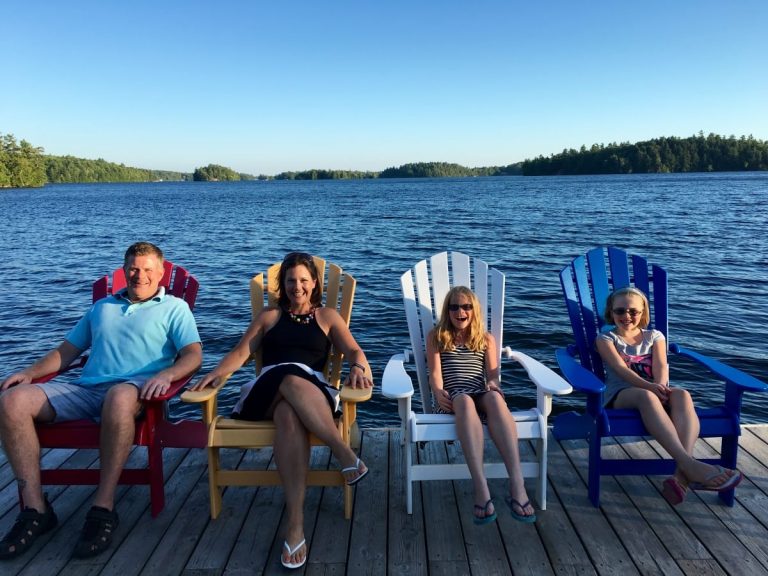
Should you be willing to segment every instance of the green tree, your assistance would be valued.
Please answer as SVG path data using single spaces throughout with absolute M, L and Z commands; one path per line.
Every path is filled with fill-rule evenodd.
M 237 181 L 241 180 L 241 175 L 230 168 L 214 164 L 209 164 L 208 166 L 196 168 L 193 174 L 193 180 L 198 181 Z
M 0 162 L 2 166 L 0 170 L 0 186 L 11 187 L 38 187 L 44 185 L 46 180 L 43 157 L 43 149 L 35 146 L 24 140 L 18 143 L 12 134 L 0 135 Z

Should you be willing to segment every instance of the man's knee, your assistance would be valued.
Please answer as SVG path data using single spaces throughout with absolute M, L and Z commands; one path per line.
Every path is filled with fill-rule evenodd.
M 110 388 L 105 397 L 102 409 L 102 419 L 113 417 L 135 417 L 140 408 L 138 396 L 138 389 L 133 384 L 117 384 Z
M 9 389 L 0 394 L 0 419 L 4 422 L 18 421 L 20 419 L 37 419 L 43 421 L 49 421 L 53 419 L 55 414 L 44 392 L 36 386 L 28 385 L 20 385 Z

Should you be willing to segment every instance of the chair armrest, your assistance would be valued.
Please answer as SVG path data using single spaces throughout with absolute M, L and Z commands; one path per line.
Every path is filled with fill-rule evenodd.
M 568 382 L 578 391 L 590 394 L 602 394 L 605 390 L 606 386 L 601 380 L 590 371 L 581 366 L 566 350 L 561 348 L 556 350 L 556 358 L 560 369 Z
M 395 399 L 407 398 L 411 397 L 414 393 L 413 383 L 404 366 L 407 356 L 403 353 L 393 355 L 388 362 L 385 368 L 382 380 L 382 393 L 385 397 Z
M 368 401 L 372 396 L 373 388 L 354 388 L 347 386 L 342 386 L 340 390 L 340 401 L 346 403 L 358 403 Z
M 768 384 L 765 383 L 737 369 L 723 363 L 715 359 L 680 346 L 677 344 L 670 344 L 670 350 L 674 353 L 691 358 L 704 366 L 718 376 L 742 389 L 746 391 L 764 391 L 768 390 Z
M 221 390 L 232 375 L 232 372 L 223 377 L 218 385 L 213 387 L 207 387 L 198 391 L 186 390 L 181 396 L 181 401 L 189 403 L 205 403 L 216 397 L 220 390 Z
M 573 389 L 571 385 L 560 376 L 540 362 L 521 352 L 511 350 L 509 347 L 505 347 L 505 357 L 513 359 L 523 366 L 529 377 L 544 394 L 563 395 L 571 393 Z
M 172 382 L 167 392 L 144 402 L 164 402 L 176 396 L 182 388 L 190 382 L 196 372 L 193 372 L 187 376 Z

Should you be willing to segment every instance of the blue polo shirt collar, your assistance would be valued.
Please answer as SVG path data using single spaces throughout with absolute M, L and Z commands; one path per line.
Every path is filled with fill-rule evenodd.
M 165 297 L 165 286 L 160 286 L 156 294 L 151 298 L 144 302 L 152 301 L 161 302 Z M 127 287 L 115 293 L 114 297 L 125 301 L 130 305 L 134 304 L 129 299 L 127 296 Z

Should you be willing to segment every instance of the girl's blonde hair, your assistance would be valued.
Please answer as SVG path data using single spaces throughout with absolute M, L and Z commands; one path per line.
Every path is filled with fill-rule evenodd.
M 455 296 L 465 296 L 472 305 L 472 316 L 469 328 L 469 335 L 463 344 L 469 349 L 476 352 L 485 350 L 487 346 L 485 325 L 483 325 L 482 314 L 479 302 L 475 294 L 468 288 L 464 286 L 457 286 L 450 289 L 446 295 L 438 322 L 432 333 L 435 345 L 439 352 L 455 350 L 455 333 L 450 319 L 449 306 Z
M 607 299 L 604 317 L 608 324 L 615 324 L 612 313 L 614 300 L 621 296 L 632 295 L 640 297 L 643 302 L 643 309 L 640 320 L 637 325 L 641 328 L 645 328 L 649 325 L 650 321 L 649 302 L 647 297 L 643 291 L 637 288 L 631 286 L 618 289 L 611 293 Z

